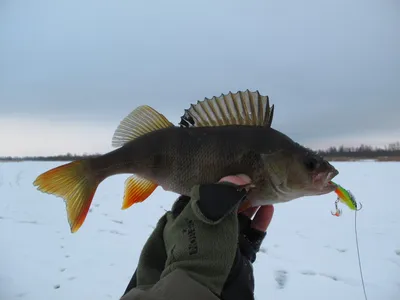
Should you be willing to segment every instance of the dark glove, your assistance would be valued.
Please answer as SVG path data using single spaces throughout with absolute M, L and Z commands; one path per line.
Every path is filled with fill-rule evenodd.
M 237 209 L 246 197 L 246 190 L 229 183 L 221 183 L 193 187 L 191 197 L 181 196 L 175 203 L 171 211 L 166 213 L 160 220 L 157 227 L 147 242 L 143 250 L 139 262 L 139 266 L 125 292 L 136 286 L 145 289 L 154 284 L 161 278 L 178 268 L 183 270 L 222 299 L 253 299 L 254 284 L 252 262 L 254 262 L 265 233 L 251 228 L 251 221 L 247 216 L 237 213 Z

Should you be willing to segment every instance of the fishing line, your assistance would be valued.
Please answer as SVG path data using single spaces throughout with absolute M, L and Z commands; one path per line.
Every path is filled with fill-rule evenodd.
M 359 266 L 361 280 L 364 294 L 365 300 L 367 300 L 367 296 L 365 286 L 362 269 L 362 265 L 360 257 L 359 244 L 358 240 L 357 223 L 357 214 L 358 210 L 355 210 L 354 225 L 355 234 L 357 251 Z
M 331 181 L 331 184 L 337 185 L 336 186 L 335 192 L 338 196 L 335 202 L 335 211 L 330 213 L 333 215 L 338 217 L 341 216 L 342 212 L 338 207 L 338 203 L 341 202 L 345 203 L 350 209 L 355 211 L 354 223 L 354 227 L 356 244 L 357 253 L 359 266 L 360 275 L 363 289 L 365 300 L 367 300 L 367 296 L 364 279 L 362 269 L 362 265 L 360 255 L 359 244 L 358 240 L 357 219 L 357 212 L 363 208 L 361 203 L 357 204 L 354 195 L 350 191 L 345 189 L 339 185 Z

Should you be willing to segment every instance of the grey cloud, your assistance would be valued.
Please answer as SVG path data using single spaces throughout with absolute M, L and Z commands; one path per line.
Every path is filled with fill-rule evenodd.
M 88 1 L 83 2 L 38 0 L 34 2 L 7 0 L 0 5 L 0 84 L 1 114 L 29 114 L 33 116 L 58 116 L 112 121 L 117 123 L 136 106 L 146 103 L 167 114 L 178 117 L 191 102 L 230 91 L 249 89 L 268 94 L 276 105 L 274 126 L 302 140 L 319 137 L 334 136 L 351 132 L 355 134 L 374 129 L 385 131 L 400 127 L 400 120 L 396 112 L 400 111 L 400 42 L 398 30 L 400 26 L 400 7 L 397 1 L 344 1 L 233 1 L 189 1 L 126 2 Z

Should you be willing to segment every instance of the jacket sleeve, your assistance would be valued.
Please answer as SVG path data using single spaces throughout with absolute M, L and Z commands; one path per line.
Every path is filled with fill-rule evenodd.
M 217 296 L 204 286 L 194 280 L 186 273 L 180 269 L 176 269 L 164 277 L 150 288 L 146 290 L 137 288 L 131 290 L 119 300 L 185 300 L 189 299 L 194 300 L 220 300 Z
M 167 213 L 167 220 L 164 230 L 164 240 L 167 258 L 161 278 L 178 269 L 183 270 L 193 279 L 209 289 L 217 296 L 221 296 L 224 285 L 228 277 L 236 256 L 238 243 L 239 225 L 237 214 L 239 203 L 245 195 L 245 191 L 239 191 L 236 186 L 224 184 L 193 186 L 191 194 L 191 199 L 175 219 L 172 213 Z

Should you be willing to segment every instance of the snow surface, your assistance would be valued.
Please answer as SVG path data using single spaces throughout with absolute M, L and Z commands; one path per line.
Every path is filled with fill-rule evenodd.
M 176 198 L 175 194 L 158 189 L 148 200 L 125 211 L 121 210 L 124 180 L 127 176 L 120 175 L 109 178 L 100 185 L 85 223 L 77 233 L 71 234 L 68 225 L 63 201 L 59 198 L 39 192 L 31 185 L 36 176 L 50 168 L 62 164 L 58 162 L 0 163 L 0 300 L 27 299 L 37 300 L 58 299 L 91 299 L 95 300 L 118 299 L 123 292 L 136 266 L 141 249 L 157 221 Z M 256 299 L 327 299 L 364 299 L 360 278 L 354 234 L 354 212 L 343 206 L 343 215 L 337 219 L 329 213 L 334 208 L 335 194 L 304 198 L 285 204 L 275 205 L 275 215 L 255 265 Z M 353 163 L 334 163 L 341 172 L 336 181 L 351 190 L 364 207 L 357 215 L 360 251 L 368 299 L 400 300 L 400 200 L 398 195 L 400 163 L 351 162 Z

